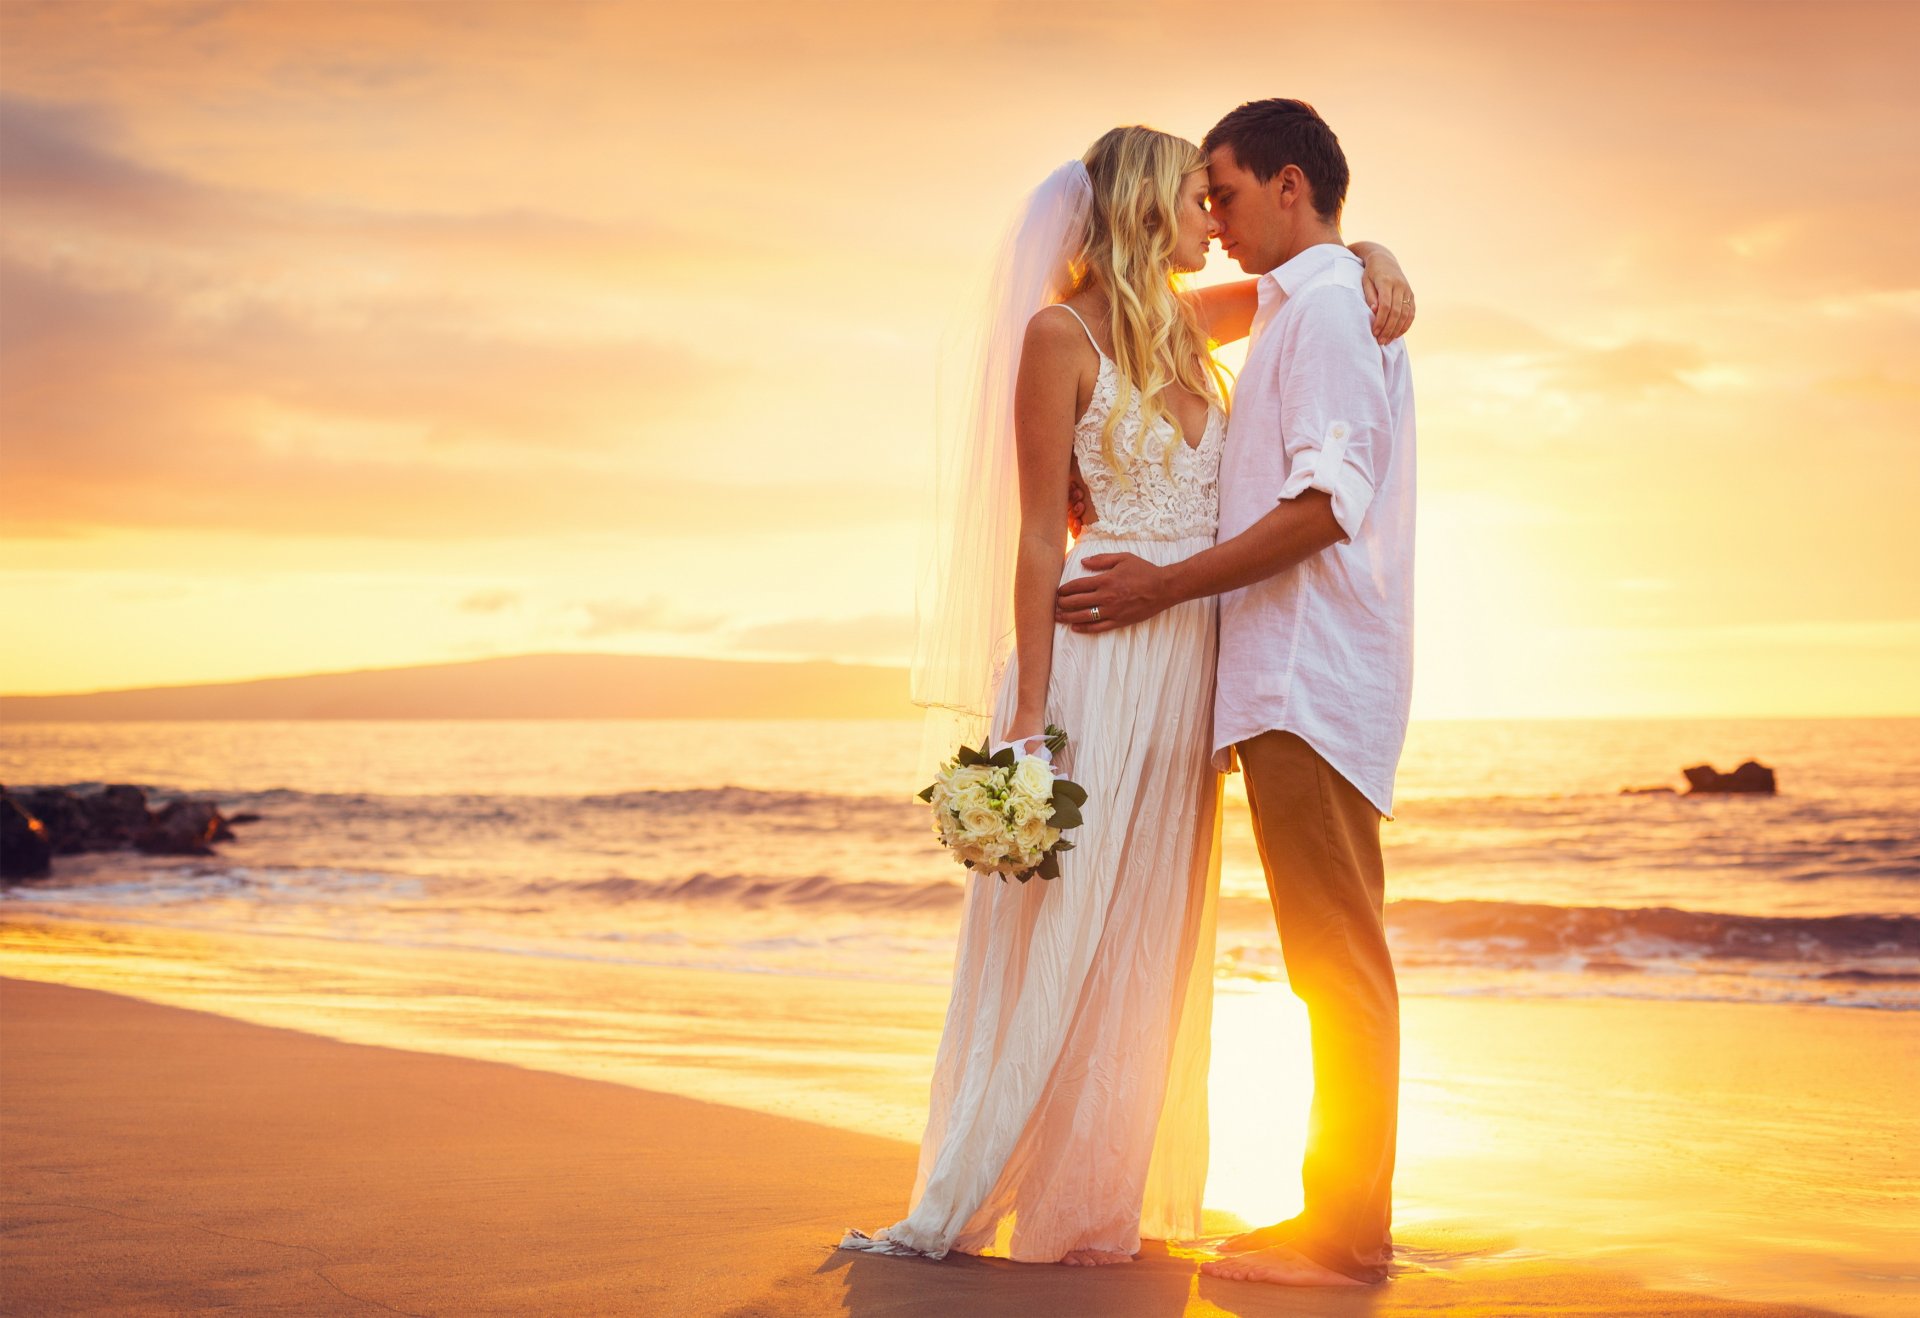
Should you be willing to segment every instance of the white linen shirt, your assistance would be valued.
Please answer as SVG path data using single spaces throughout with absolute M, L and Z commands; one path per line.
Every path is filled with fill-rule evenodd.
M 1233 745 L 1271 729 L 1302 737 L 1387 818 L 1392 818 L 1394 780 L 1406 733 L 1411 694 L 1415 485 L 1415 421 L 1409 360 L 1403 339 L 1379 346 L 1361 288 L 1362 262 L 1344 247 L 1330 243 L 1311 246 L 1258 280 L 1258 304 L 1244 368 L 1239 376 L 1221 463 L 1218 542 L 1245 532 L 1277 504 L 1311 488 L 1327 491 L 1344 538 L 1282 573 L 1220 596 L 1213 767 L 1225 772 L 1237 766 Z

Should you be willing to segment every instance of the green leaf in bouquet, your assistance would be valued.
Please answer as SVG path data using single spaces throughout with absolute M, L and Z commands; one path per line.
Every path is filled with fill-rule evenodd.
M 1056 779 L 1053 785 L 1052 794 L 1056 802 L 1064 798 L 1077 806 L 1084 806 L 1088 798 L 1088 793 L 1081 785 L 1066 779 Z
M 1049 723 L 1045 729 L 1045 743 L 1051 753 L 1057 755 L 1064 749 L 1068 742 L 1068 734 L 1056 725 Z
M 938 783 L 930 784 L 920 792 L 916 794 L 918 798 L 924 802 L 930 802 Z
M 1008 768 L 1013 768 L 1016 762 L 1015 751 L 1010 747 L 1004 747 L 985 762 L 995 767 Z
M 1043 858 L 1037 868 L 1036 873 L 1043 879 L 1051 880 L 1059 877 L 1060 873 L 1058 856 L 1055 852 L 1050 850 Z
M 1063 837 L 1055 842 L 1054 846 L 1049 850 L 1056 851 L 1064 851 L 1074 849 L 1075 843 Z
M 1079 807 L 1071 801 L 1056 798 L 1051 816 L 1048 821 L 1052 826 L 1064 830 L 1080 826 L 1083 821 Z
M 985 756 L 979 751 L 967 746 L 961 746 L 956 754 L 956 763 L 964 768 L 979 765 L 985 762 Z

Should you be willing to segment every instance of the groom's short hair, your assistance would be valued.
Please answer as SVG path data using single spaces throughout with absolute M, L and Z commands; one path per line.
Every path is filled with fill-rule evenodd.
M 1239 164 L 1264 184 L 1290 163 L 1298 167 L 1311 187 L 1316 211 L 1325 222 L 1338 221 L 1344 202 L 1350 177 L 1348 164 L 1335 133 L 1307 102 L 1288 98 L 1272 98 L 1244 103 L 1221 119 L 1205 136 L 1203 150 L 1210 153 L 1222 144 L 1230 147 Z

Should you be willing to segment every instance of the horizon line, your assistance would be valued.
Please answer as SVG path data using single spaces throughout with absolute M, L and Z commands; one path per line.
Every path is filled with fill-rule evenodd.
M 463 665 L 531 658 L 628 658 L 731 664 L 759 664 L 794 667 L 815 664 L 905 672 L 908 664 L 815 657 L 797 659 L 738 657 L 592 650 L 568 651 L 529 651 L 461 659 L 431 660 L 350 668 L 339 668 L 227 678 L 209 678 L 149 685 L 77 690 L 0 692 L 0 700 L 105 695 L 172 690 L 208 686 L 243 685 L 249 683 Z
M 0 692 L 0 701 L 26 701 L 167 692 L 203 688 L 485 664 L 527 659 L 628 659 L 740 666 L 799 668 L 812 666 L 873 670 L 878 673 L 907 673 L 910 664 L 826 657 L 790 658 L 723 656 L 599 650 L 540 650 L 466 658 L 329 669 L 84 690 Z M 1509 713 L 1413 715 L 1410 723 L 1487 722 L 1818 721 L 1920 720 L 1920 709 L 1863 713 L 1634 713 Z M 496 718 L 458 719 L 353 718 L 221 719 L 97 719 L 47 720 L 76 722 L 343 721 L 525 721 L 538 716 L 503 715 Z M 658 719 L 649 715 L 594 715 L 545 721 L 593 721 L 601 719 Z M 918 708 L 898 716 L 870 715 L 879 721 L 914 721 L 922 716 Z M 820 721 L 800 715 L 794 721 Z

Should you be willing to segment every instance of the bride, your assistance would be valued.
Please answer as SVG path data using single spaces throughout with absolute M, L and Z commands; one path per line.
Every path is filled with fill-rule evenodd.
M 942 440 L 940 545 L 922 605 L 914 698 L 949 718 L 928 724 L 943 754 L 984 734 L 1040 755 L 1049 722 L 1070 734 L 1055 767 L 1089 792 L 1057 880 L 1012 883 L 986 875 L 969 878 L 950 997 L 908 1217 L 872 1235 L 849 1231 L 842 1248 L 941 1257 L 950 1251 L 1083 1265 L 1130 1262 L 1143 1240 L 1197 1236 L 1208 1163 L 1206 1092 L 1220 843 L 1220 777 L 1210 766 L 1216 618 L 1213 598 L 1185 602 L 1135 626 L 1088 635 L 1054 624 L 1055 592 L 1086 556 L 1124 550 L 1165 565 L 1212 546 L 1228 388 L 1209 346 L 1246 336 L 1255 306 L 1252 280 L 1187 293 L 1178 276 L 1201 269 L 1216 230 L 1207 208 L 1206 158 L 1192 142 L 1142 126 L 1114 128 L 1034 191 L 1007 235 L 989 296 L 985 348 L 969 370 L 970 405 L 950 411 L 958 430 Z M 1407 290 L 1390 253 L 1359 243 L 1374 304 L 1390 306 Z M 1085 529 L 1069 546 L 1069 487 L 1082 481 Z

